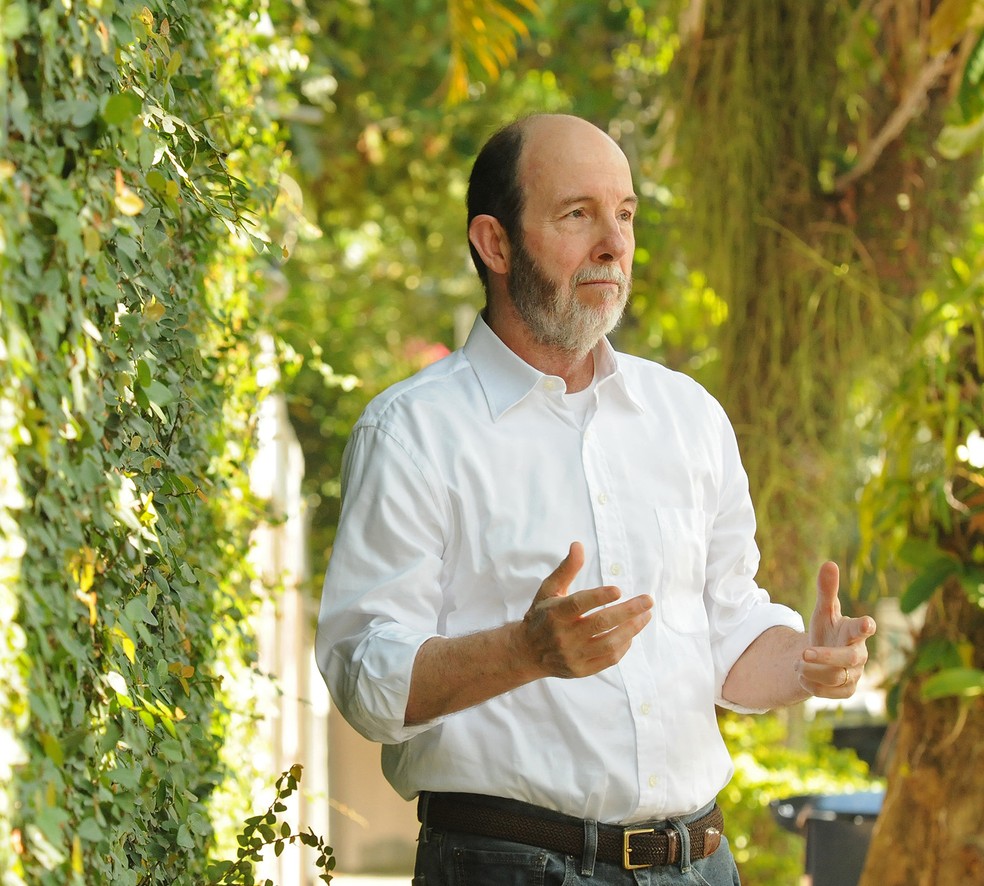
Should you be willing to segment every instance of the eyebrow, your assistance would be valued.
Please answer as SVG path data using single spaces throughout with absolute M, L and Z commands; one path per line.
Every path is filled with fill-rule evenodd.
M 585 202 L 591 203 L 598 202 L 598 198 L 588 195 L 582 195 L 578 196 L 572 196 L 559 201 L 558 208 L 563 208 Z M 629 204 L 635 207 L 639 205 L 639 198 L 634 194 L 630 194 L 623 198 L 619 205 Z

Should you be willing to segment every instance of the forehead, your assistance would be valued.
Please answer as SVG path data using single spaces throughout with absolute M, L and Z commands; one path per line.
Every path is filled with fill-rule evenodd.
M 617 203 L 633 198 L 631 171 L 624 155 L 613 140 L 591 124 L 577 118 L 542 118 L 532 121 L 525 135 L 519 167 L 520 181 L 528 206 L 561 202 L 573 196 L 581 196 Z

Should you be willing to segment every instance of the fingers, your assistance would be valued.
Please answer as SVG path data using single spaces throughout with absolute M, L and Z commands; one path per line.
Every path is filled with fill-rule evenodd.
M 584 676 L 599 672 L 618 663 L 628 650 L 634 637 L 652 620 L 648 606 L 644 611 L 622 622 L 617 626 L 600 634 L 595 635 L 583 646 L 582 655 L 585 670 L 577 676 Z
M 584 552 L 583 545 L 579 542 L 573 542 L 566 557 L 542 583 L 535 597 L 533 602 L 552 597 L 565 596 L 570 585 L 584 564 Z
M 876 633 L 877 627 L 875 620 L 867 616 L 850 620 L 849 629 L 852 635 L 848 641 L 851 644 L 865 641 Z
M 835 699 L 845 699 L 851 697 L 856 690 L 859 676 L 846 667 L 828 669 L 814 677 L 805 671 L 799 675 L 800 685 L 813 696 Z
M 875 633 L 875 621 L 869 617 L 855 618 L 847 618 L 843 616 L 839 598 L 839 570 L 835 562 L 826 562 L 820 568 L 817 580 L 817 596 L 816 605 L 810 621 L 809 632 L 809 640 L 812 647 L 837 647 L 862 642 Z
M 818 607 L 831 608 L 837 599 L 839 588 L 839 568 L 835 562 L 829 561 L 823 564 L 818 573 L 817 585 L 818 595 Z
M 817 645 L 827 645 L 831 643 L 832 634 L 841 616 L 841 609 L 838 596 L 839 588 L 839 570 L 836 563 L 829 561 L 822 565 L 818 573 L 816 605 L 810 623 L 810 643 Z
M 578 592 L 568 596 L 570 586 L 584 565 L 584 550 L 581 542 L 573 542 L 566 557 L 541 584 L 533 601 L 533 607 L 548 601 L 553 605 L 563 606 L 563 612 L 567 617 L 576 618 L 595 609 L 616 601 L 621 595 L 619 588 L 612 586 L 604 586 Z
M 536 633 L 541 662 L 553 676 L 582 677 L 597 673 L 618 663 L 627 651 L 634 637 L 647 625 L 651 618 L 652 599 L 644 595 L 591 614 L 573 619 L 564 618 L 558 606 L 542 614 Z
M 799 681 L 805 690 L 816 696 L 841 699 L 853 696 L 868 659 L 866 640 L 876 632 L 876 624 L 872 618 L 865 616 L 858 618 L 842 619 L 841 635 L 844 639 L 843 645 L 831 646 L 811 646 L 805 649 L 799 667 Z
M 596 637 L 617 629 L 644 614 L 646 618 L 639 628 L 649 621 L 649 611 L 653 605 L 653 599 L 647 595 L 640 595 L 610 606 L 604 605 L 618 600 L 620 593 L 618 587 L 604 586 L 578 592 L 559 600 L 545 600 L 531 608 L 527 615 L 527 621 L 531 618 L 544 623 L 546 628 L 554 635 L 564 635 L 565 641 L 573 645 L 586 643 Z
M 596 598 L 596 592 L 602 592 L 605 597 L 608 591 L 614 593 L 616 600 L 620 592 L 618 588 L 608 586 L 581 592 L 568 599 L 581 605 L 591 614 L 578 616 L 576 622 L 582 635 L 587 638 L 598 636 L 612 631 L 643 614 L 648 614 L 653 605 L 653 598 L 647 595 L 636 596 L 612 606 L 600 609 L 587 602 Z
M 523 621 L 532 658 L 546 674 L 566 677 L 587 676 L 617 663 L 629 648 L 632 640 L 649 622 L 653 599 L 646 594 L 617 603 L 622 593 L 615 586 L 603 586 L 569 593 L 570 586 L 585 562 L 582 544 L 576 542 L 571 545 L 568 555 L 542 583 Z
M 864 670 L 864 663 L 855 667 L 828 665 L 821 666 L 805 664 L 802 668 L 799 678 L 800 685 L 813 696 L 837 699 L 845 699 L 854 695 Z

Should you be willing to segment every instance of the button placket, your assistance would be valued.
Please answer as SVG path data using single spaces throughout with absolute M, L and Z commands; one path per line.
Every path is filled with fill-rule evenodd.
M 620 523 L 620 515 L 610 491 L 611 487 L 606 456 L 596 435 L 590 435 L 586 428 L 582 436 L 582 462 L 595 522 L 595 529 L 602 580 L 628 582 L 628 570 L 624 555 L 624 530 Z

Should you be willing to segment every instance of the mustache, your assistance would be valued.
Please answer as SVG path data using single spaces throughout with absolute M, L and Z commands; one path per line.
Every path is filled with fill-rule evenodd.
M 616 283 L 621 286 L 627 286 L 630 281 L 629 277 L 617 267 L 607 265 L 592 269 L 583 269 L 576 272 L 571 279 L 571 284 L 575 286 L 585 282 L 596 282 L 600 281 Z

